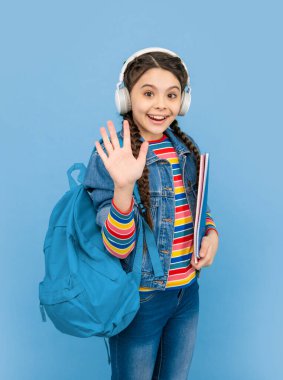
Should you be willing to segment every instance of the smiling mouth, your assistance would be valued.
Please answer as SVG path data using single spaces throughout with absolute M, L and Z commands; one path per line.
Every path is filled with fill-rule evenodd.
M 147 115 L 150 119 L 158 121 L 162 121 L 169 117 L 168 115 L 155 115 L 147 114 Z

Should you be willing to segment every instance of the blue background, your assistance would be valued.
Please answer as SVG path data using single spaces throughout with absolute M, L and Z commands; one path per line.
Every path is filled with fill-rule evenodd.
M 74 161 L 87 163 L 95 140 L 99 138 L 99 128 L 110 119 L 120 130 L 121 118 L 115 110 L 114 91 L 123 62 L 134 52 L 145 47 L 160 46 L 176 51 L 186 63 L 191 75 L 192 103 L 189 113 L 179 119 L 182 128 L 195 139 L 203 152 L 211 153 L 209 203 L 220 234 L 219 251 L 212 266 L 203 270 L 200 279 L 200 315 L 198 337 L 190 375 L 190 380 L 245 380 L 282 379 L 282 322 L 283 318 L 282 293 L 282 241 L 281 237 L 282 193 L 282 9 L 276 1 L 176 1 L 137 2 L 122 0 L 118 2 L 72 1 L 12 1 L 0 7 L 0 36 L 1 42 L 0 79 L 1 170 L 0 203 L 1 258 L 0 273 L 1 289 L 0 334 L 0 378 L 7 380 L 53 379 L 72 380 L 110 379 L 110 373 L 104 343 L 101 338 L 80 339 L 62 334 L 54 328 L 51 322 L 42 323 L 38 305 L 38 284 L 44 277 L 43 242 L 51 209 L 68 187 L 65 171 Z

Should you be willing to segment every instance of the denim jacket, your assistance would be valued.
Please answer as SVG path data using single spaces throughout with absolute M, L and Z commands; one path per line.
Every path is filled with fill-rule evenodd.
M 141 286 L 153 288 L 157 290 L 165 290 L 170 264 L 174 231 L 175 205 L 175 199 L 174 186 L 171 165 L 166 159 L 162 159 L 156 156 L 152 151 L 148 150 L 146 162 L 149 171 L 150 203 L 150 210 L 153 223 L 153 231 L 157 246 L 160 260 L 164 273 L 162 277 L 155 277 L 151 261 L 145 244 L 142 265 L 142 273 Z M 86 175 L 84 181 L 84 185 L 88 190 L 93 201 L 94 206 L 97 211 L 97 216 L 96 223 L 102 227 L 108 216 L 112 199 L 114 194 L 114 183 L 95 148 L 94 148 L 88 164 Z M 197 188 L 196 165 L 195 156 L 177 136 L 173 132 L 169 127 L 165 132 L 171 141 L 178 155 L 183 178 L 184 185 L 187 198 L 192 214 L 193 224 L 195 220 Z M 123 269 L 127 272 L 132 270 L 136 250 L 136 246 L 133 251 L 124 259 L 120 259 Z M 134 199 L 134 215 L 137 232 L 139 228 L 141 217 L 136 199 Z M 123 137 L 123 129 L 116 134 Z M 101 141 L 102 148 L 105 149 L 103 142 Z M 196 146 L 199 149 L 193 139 L 189 136 Z M 199 231 L 204 235 L 206 231 Z M 210 212 L 209 206 L 206 212 Z M 140 141 L 145 141 L 142 137 Z

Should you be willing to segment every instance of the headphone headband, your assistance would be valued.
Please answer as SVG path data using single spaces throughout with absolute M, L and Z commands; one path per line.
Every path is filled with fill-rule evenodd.
M 179 57 L 188 75 L 187 86 L 190 87 L 190 78 L 188 70 L 183 60 L 174 52 L 170 50 L 163 48 L 156 47 L 152 47 L 150 48 L 145 48 L 140 50 L 136 52 L 127 59 L 124 63 L 119 76 L 119 81 L 117 84 L 117 89 L 119 89 L 121 84 L 123 83 L 124 75 L 124 73 L 129 63 L 135 59 L 136 58 L 146 53 L 155 52 L 162 52 L 167 53 L 173 56 L 174 57 Z

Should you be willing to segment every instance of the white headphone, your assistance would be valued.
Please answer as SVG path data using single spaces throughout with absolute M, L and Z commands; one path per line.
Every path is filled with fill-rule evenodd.
M 143 54 L 150 52 L 164 52 L 169 54 L 175 57 L 178 57 L 178 55 L 172 51 L 162 48 L 158 48 L 152 47 L 154 48 L 146 48 L 138 51 L 128 58 L 125 62 L 123 66 L 119 77 L 119 81 L 116 86 L 115 97 L 115 101 L 116 107 L 118 111 L 121 115 L 125 114 L 131 110 L 131 104 L 130 95 L 128 89 L 123 85 L 122 87 L 124 77 L 124 73 L 128 64 L 137 57 Z M 191 101 L 191 96 L 190 77 L 185 63 L 181 60 L 182 63 L 188 75 L 187 85 L 187 90 L 184 90 L 182 94 L 181 106 L 180 108 L 179 115 L 183 116 L 187 113 L 190 107 Z

